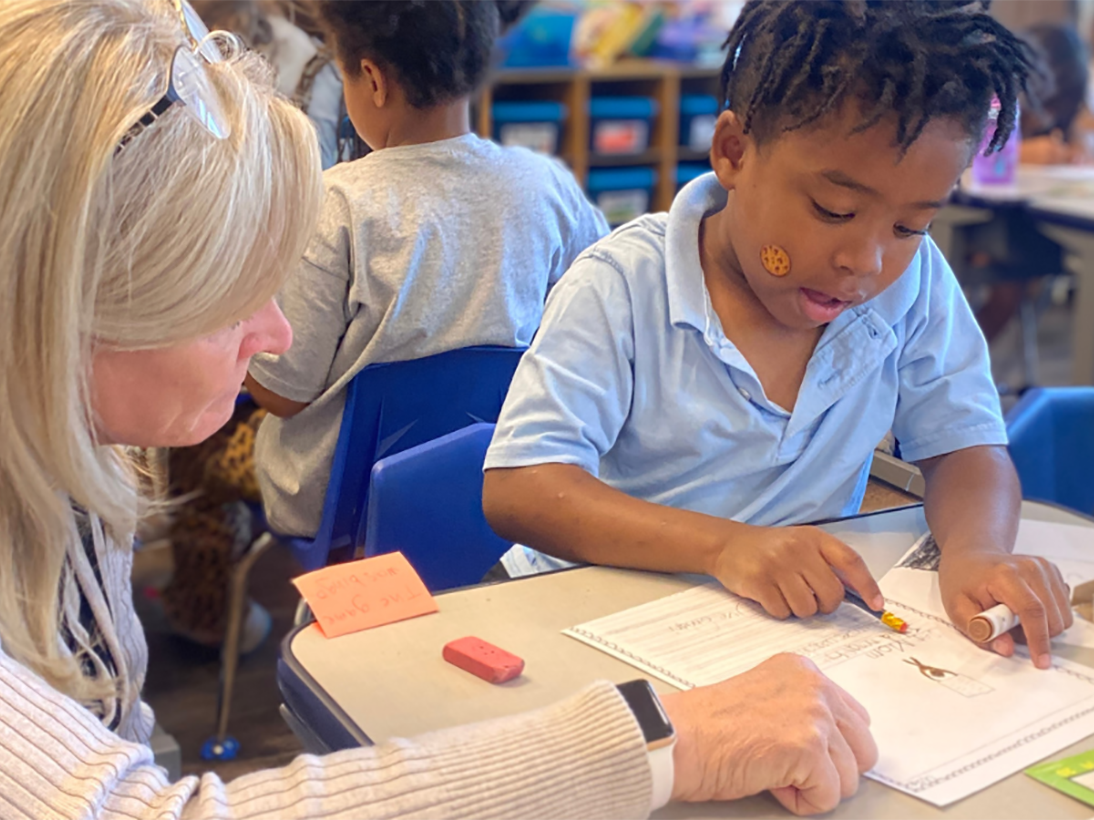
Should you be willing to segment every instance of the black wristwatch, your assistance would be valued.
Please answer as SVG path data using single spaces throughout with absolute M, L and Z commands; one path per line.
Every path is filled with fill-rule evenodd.
M 674 778 L 673 749 L 676 739 L 675 730 L 650 682 L 644 678 L 617 685 L 618 690 L 634 715 L 645 739 L 653 786 L 651 801 L 651 812 L 665 805 L 671 796 Z
M 643 732 L 649 751 L 668 745 L 675 739 L 675 731 L 654 689 L 648 680 L 640 679 L 617 685 L 616 686 L 630 707 Z

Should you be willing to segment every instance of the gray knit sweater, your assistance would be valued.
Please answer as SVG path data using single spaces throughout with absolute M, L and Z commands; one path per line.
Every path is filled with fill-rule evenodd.
M 101 635 L 120 663 L 127 684 L 118 703 L 108 708 L 118 731 L 109 731 L 100 715 L 54 690 L 36 675 L 0 651 L 0 818 L 247 818 L 429 818 L 433 817 L 594 818 L 646 817 L 651 797 L 651 778 L 642 735 L 627 705 L 613 686 L 602 681 L 555 705 L 533 712 L 322 757 L 303 755 L 284 768 L 257 772 L 225 784 L 214 774 L 186 777 L 172 784 L 155 764 L 148 743 L 153 721 L 151 710 L 138 697 L 148 659 L 143 634 L 132 607 L 129 550 L 98 549 L 103 589 L 91 589 L 95 578 L 79 571 L 71 575 L 93 605 Z

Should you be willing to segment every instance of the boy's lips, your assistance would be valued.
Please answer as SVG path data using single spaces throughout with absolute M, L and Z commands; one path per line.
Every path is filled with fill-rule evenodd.
M 799 301 L 802 311 L 810 320 L 824 324 L 831 322 L 845 309 L 851 305 L 851 301 L 837 298 L 820 291 L 802 287 L 799 291 Z

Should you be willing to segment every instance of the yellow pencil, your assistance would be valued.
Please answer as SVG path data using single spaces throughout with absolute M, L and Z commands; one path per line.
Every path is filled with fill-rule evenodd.
M 902 619 L 889 611 L 883 610 L 879 612 L 873 609 L 855 592 L 851 589 L 845 587 L 845 594 L 844 598 L 845 602 L 853 604 L 879 620 L 891 629 L 902 634 L 907 632 L 908 628 L 908 624 Z

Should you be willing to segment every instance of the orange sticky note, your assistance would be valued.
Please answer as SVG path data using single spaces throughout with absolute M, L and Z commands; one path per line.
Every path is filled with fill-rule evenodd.
M 399 551 L 360 560 L 331 566 L 294 578 L 293 582 L 310 607 L 326 637 L 330 638 L 438 611 L 438 605 L 412 566 Z

